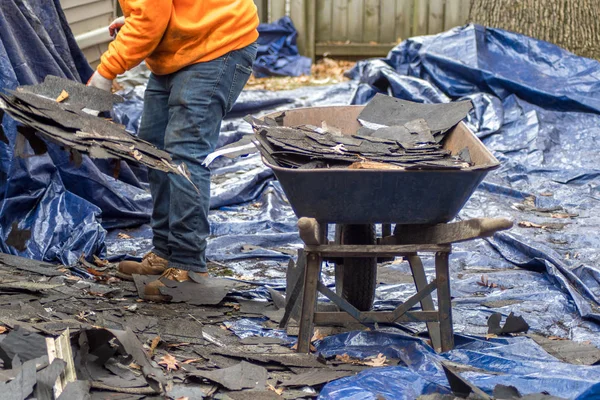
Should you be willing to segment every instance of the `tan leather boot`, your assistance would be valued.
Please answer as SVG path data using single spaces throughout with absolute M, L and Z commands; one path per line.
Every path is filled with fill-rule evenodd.
M 133 280 L 132 276 L 133 274 L 146 275 L 161 275 L 167 268 L 168 264 L 168 260 L 160 257 L 154 253 L 151 252 L 145 255 L 141 262 L 129 261 L 123 261 L 119 263 L 118 268 L 117 276 L 123 279 L 129 280 Z
M 167 268 L 164 272 L 156 281 L 151 282 L 145 286 L 144 291 L 144 299 L 149 301 L 160 302 L 165 302 L 171 300 L 170 296 L 166 296 L 160 293 L 160 288 L 165 286 L 161 281 L 162 278 L 172 280 L 179 282 L 189 281 L 190 279 L 188 273 L 188 271 L 179 269 L 171 268 Z

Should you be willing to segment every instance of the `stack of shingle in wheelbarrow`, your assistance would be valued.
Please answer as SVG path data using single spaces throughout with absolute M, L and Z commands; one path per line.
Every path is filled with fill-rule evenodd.
M 488 218 L 452 221 L 489 171 L 500 164 L 462 121 L 473 107 L 470 101 L 435 104 L 413 103 L 378 94 L 365 106 L 338 106 L 289 110 L 259 119 L 249 118 L 255 132 L 256 143 L 266 165 L 273 169 L 297 217 L 300 236 L 306 245 L 298 257 L 302 275 L 287 290 L 287 307 L 280 327 L 286 326 L 296 305 L 300 303 L 298 352 L 309 352 L 314 325 L 340 325 L 359 322 L 366 325 L 411 322 L 425 322 L 435 351 L 448 351 L 454 347 L 448 259 L 453 243 L 485 237 L 513 226 L 510 220 Z M 392 311 L 371 311 L 375 294 L 377 263 L 404 256 L 410 266 L 417 292 Z M 335 262 L 336 289 L 332 290 L 320 281 L 322 261 Z M 419 252 L 435 252 L 435 277 L 428 283 Z M 317 311 L 318 291 L 338 306 L 336 311 Z M 328 240 L 328 227 L 335 224 L 335 241 Z M 437 309 L 430 294 L 437 290 Z

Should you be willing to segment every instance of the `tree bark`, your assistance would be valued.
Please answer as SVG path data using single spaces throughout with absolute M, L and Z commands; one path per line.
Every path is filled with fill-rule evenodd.
M 523 34 L 556 44 L 578 55 L 591 58 L 600 59 L 600 2 L 596 0 L 472 0 L 469 17 L 469 21 L 486 26 L 499 28 Z

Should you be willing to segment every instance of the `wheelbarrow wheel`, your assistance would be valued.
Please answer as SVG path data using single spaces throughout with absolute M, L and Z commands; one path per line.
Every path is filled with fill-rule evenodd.
M 335 264 L 336 290 L 337 293 L 360 311 L 367 311 L 372 308 L 374 299 L 376 284 L 377 258 L 343 258 L 342 263 Z M 366 225 L 336 225 L 336 243 L 348 245 L 371 245 L 376 244 L 375 226 L 371 224 Z

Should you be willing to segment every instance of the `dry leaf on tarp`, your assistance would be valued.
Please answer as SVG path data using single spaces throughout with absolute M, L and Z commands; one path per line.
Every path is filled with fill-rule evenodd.
M 117 237 L 120 239 L 132 239 L 132 237 L 131 236 L 121 232 L 119 233 L 118 233 Z
M 149 351 L 149 355 L 152 356 L 161 340 L 161 336 L 157 336 L 152 340 L 151 345 Z
M 387 361 L 387 357 L 380 353 L 376 356 L 363 360 L 350 357 L 347 353 L 340 355 L 336 355 L 335 359 L 343 363 L 357 365 L 373 366 L 374 367 L 385 366 Z
M 160 362 L 159 360 L 158 364 L 164 367 L 166 367 L 167 371 L 170 371 L 179 369 L 179 365 L 177 360 L 172 355 L 168 354 L 164 355 L 166 356 L 161 357 Z
M 0 334 L 6 333 L 8 330 L 9 329 L 4 326 L 0 326 Z
M 283 393 L 284 389 L 283 387 L 279 388 L 277 388 L 270 384 L 267 385 L 268 390 L 270 390 L 276 393 L 277 395 L 281 396 Z
M 369 366 L 376 367 L 385 366 L 388 358 L 381 353 L 380 352 L 377 356 L 364 362 L 363 364 Z

